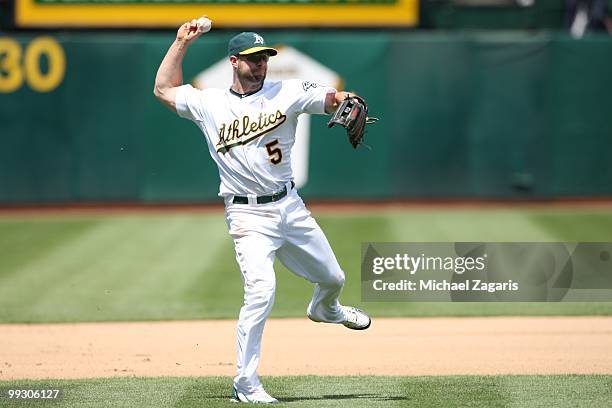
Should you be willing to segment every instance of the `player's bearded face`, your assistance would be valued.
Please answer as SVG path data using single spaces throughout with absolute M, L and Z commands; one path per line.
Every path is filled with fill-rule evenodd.
M 260 83 L 264 81 L 267 73 L 267 66 L 269 55 L 266 53 L 256 53 L 251 55 L 239 56 L 236 62 L 236 68 L 238 77 L 249 82 Z

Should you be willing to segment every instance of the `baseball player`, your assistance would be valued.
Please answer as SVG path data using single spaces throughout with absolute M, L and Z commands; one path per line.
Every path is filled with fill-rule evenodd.
M 260 357 L 261 341 L 265 323 L 273 305 L 275 294 L 275 275 L 273 263 L 276 256 L 291 271 L 315 284 L 314 293 L 307 310 L 307 317 L 316 322 L 338 323 L 355 330 L 368 329 L 371 318 L 360 309 L 341 305 L 338 300 L 346 279 L 325 236 L 296 191 L 291 169 L 291 149 L 294 143 L 298 115 L 333 113 L 348 93 L 301 80 L 265 81 L 269 58 L 277 55 L 277 50 L 268 46 L 262 36 L 252 32 L 243 32 L 232 38 L 228 45 L 228 62 L 233 68 L 233 82 L 228 88 L 199 90 L 182 83 L 182 61 L 190 44 L 203 34 L 198 28 L 196 19 L 182 25 L 160 66 L 155 81 L 154 94 L 163 103 L 180 116 L 194 122 L 204 134 L 211 157 L 217 164 L 220 176 L 220 196 L 224 199 L 226 221 L 235 246 L 236 258 L 244 284 L 244 302 L 239 315 L 237 335 L 237 374 L 233 381 L 233 401 L 250 403 L 272 403 L 279 402 L 265 391 L 256 372 Z

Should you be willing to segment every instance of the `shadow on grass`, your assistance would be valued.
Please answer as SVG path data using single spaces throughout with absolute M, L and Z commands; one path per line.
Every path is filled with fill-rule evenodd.
M 291 397 L 279 398 L 279 402 L 287 402 L 306 401 L 329 400 L 339 400 L 362 399 L 366 399 L 378 401 L 393 401 L 408 400 L 408 397 L 398 396 L 385 396 L 374 394 L 346 394 L 340 395 L 336 394 L 334 395 L 324 395 L 316 397 Z
M 401 396 L 384 396 L 376 394 L 343 394 L 341 395 L 335 394 L 333 395 L 323 395 L 315 397 L 287 397 L 277 396 L 280 403 L 287 403 L 305 401 L 313 401 L 336 400 L 345 400 L 358 399 L 378 401 L 396 401 L 409 400 L 409 398 Z M 207 398 L 222 399 L 231 399 L 227 396 L 216 396 Z

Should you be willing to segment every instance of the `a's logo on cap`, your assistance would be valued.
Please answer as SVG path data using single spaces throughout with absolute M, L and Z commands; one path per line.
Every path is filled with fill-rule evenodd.
M 265 43 L 263 37 L 255 33 L 254 34 L 255 40 L 254 44 L 259 44 L 264 45 Z

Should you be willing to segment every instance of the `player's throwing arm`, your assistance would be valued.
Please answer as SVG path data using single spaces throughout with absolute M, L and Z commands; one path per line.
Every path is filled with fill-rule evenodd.
M 157 72 L 154 89 L 154 95 L 165 105 L 176 113 L 176 87 L 181 86 L 183 82 L 182 73 L 182 64 L 187 48 L 192 42 L 211 29 L 212 25 L 212 21 L 205 15 L 198 19 L 194 19 L 181 25 L 177 32 L 176 38 L 166 54 Z

